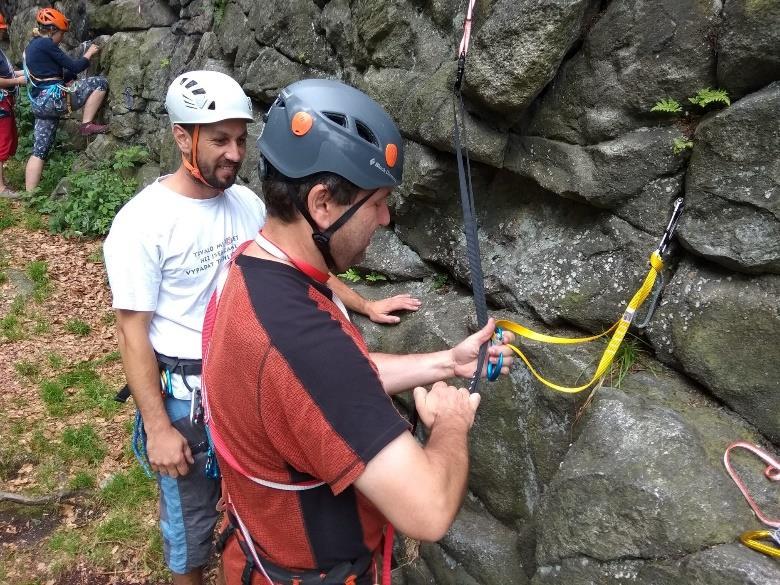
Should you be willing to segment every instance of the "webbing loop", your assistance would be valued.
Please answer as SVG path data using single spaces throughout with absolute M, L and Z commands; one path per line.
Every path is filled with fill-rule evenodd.
M 537 332 L 520 324 L 506 320 L 498 320 L 496 326 L 511 331 L 521 337 L 544 343 L 563 345 L 580 344 L 590 342 L 608 335 L 612 335 L 607 346 L 591 379 L 585 384 L 578 386 L 565 386 L 554 383 L 546 379 L 534 368 L 529 359 L 520 348 L 512 344 L 506 344 L 525 363 L 529 370 L 538 380 L 551 389 L 561 392 L 571 394 L 580 392 L 588 388 L 598 381 L 608 370 L 638 310 L 646 300 L 653 288 L 655 282 L 664 266 L 663 260 L 659 251 L 655 250 L 649 258 L 650 268 L 643 283 L 630 300 L 624 310 L 622 317 L 609 328 L 601 333 L 591 336 L 574 338 L 553 336 Z

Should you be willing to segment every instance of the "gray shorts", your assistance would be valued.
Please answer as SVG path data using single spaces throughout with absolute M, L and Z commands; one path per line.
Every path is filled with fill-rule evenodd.
M 165 401 L 166 410 L 175 428 L 187 439 L 191 449 L 201 451 L 193 455 L 195 460 L 187 475 L 175 479 L 157 474 L 157 478 L 160 489 L 160 521 L 165 562 L 173 573 L 184 574 L 207 564 L 213 554 L 213 535 L 218 516 L 216 508 L 220 495 L 220 481 L 206 477 L 205 469 L 207 456 L 206 450 L 199 448 L 207 439 L 204 425 L 192 425 L 189 419 L 190 401 L 167 397 Z

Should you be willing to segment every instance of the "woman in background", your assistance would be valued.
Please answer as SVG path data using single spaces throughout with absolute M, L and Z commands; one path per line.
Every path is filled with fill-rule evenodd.
M 60 117 L 83 107 L 82 122 L 78 133 L 85 135 L 105 133 L 109 126 L 95 123 L 94 119 L 106 95 L 108 84 L 104 77 L 96 76 L 74 81 L 77 75 L 89 67 L 91 58 L 100 50 L 96 44 L 89 45 L 82 58 L 72 59 L 58 47 L 69 28 L 69 21 L 60 11 L 50 8 L 43 8 L 37 12 L 36 20 L 38 25 L 34 32 L 35 37 L 31 40 L 24 52 L 24 64 L 32 110 L 35 117 L 33 154 L 28 161 L 25 174 L 26 190 L 31 191 L 38 186 L 46 159 L 53 144 Z

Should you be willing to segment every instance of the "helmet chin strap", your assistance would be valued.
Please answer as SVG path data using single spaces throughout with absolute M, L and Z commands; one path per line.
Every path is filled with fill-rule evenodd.
M 185 167 L 193 177 L 211 189 L 222 190 L 212 185 L 205 180 L 197 164 L 197 148 L 200 124 L 196 124 L 193 131 L 192 140 L 192 144 L 191 161 L 189 160 L 182 154 L 182 162 Z
M 320 230 L 319 226 L 314 221 L 305 205 L 301 201 L 296 198 L 295 203 L 301 213 L 313 230 L 312 237 L 327 266 L 332 269 L 337 269 L 330 250 L 330 240 L 334 233 L 348 221 L 359 209 L 366 201 L 374 195 L 375 191 L 372 191 L 345 211 L 338 219 L 325 230 Z

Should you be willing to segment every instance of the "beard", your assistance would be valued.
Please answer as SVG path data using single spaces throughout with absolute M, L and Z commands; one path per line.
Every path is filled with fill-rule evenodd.
M 231 163 L 223 159 L 218 161 L 212 165 L 207 165 L 203 160 L 198 160 L 198 167 L 204 179 L 208 184 L 217 189 L 224 190 L 229 188 L 235 183 L 241 163 Z

